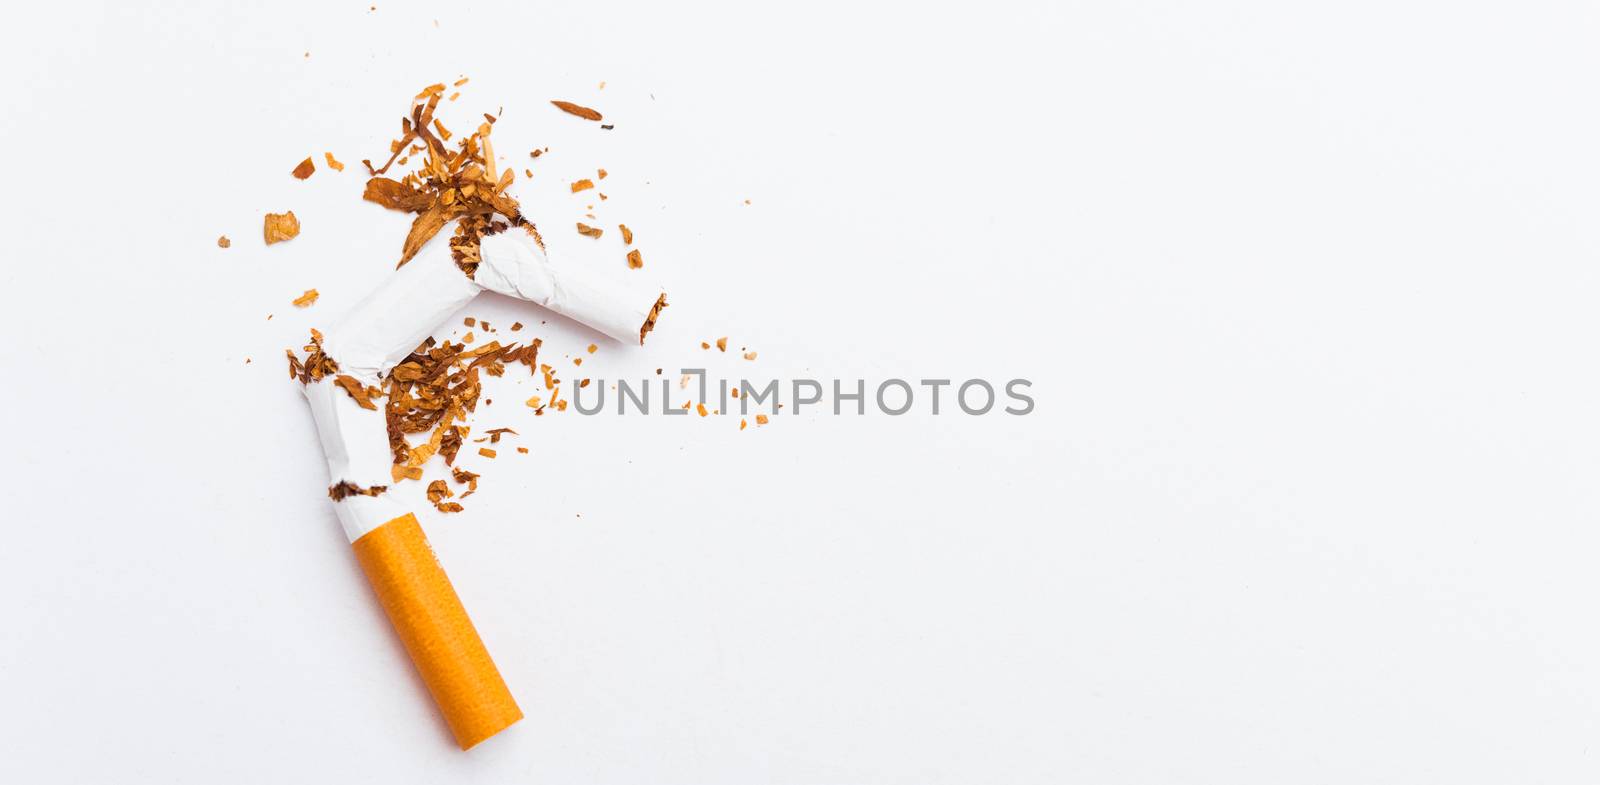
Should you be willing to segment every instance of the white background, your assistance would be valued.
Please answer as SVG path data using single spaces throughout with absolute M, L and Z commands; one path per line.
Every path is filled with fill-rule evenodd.
M 1599 10 L 1583 2 L 799 4 L 379 3 L 142 7 L 121 3 L 45 3 L 12 8 L 5 24 L 3 311 L 5 542 L 0 548 L 0 780 L 10 782 L 1091 783 L 1592 782 L 1600 775 L 1596 368 Z M 350 306 L 391 268 L 407 218 L 361 202 L 360 158 L 382 156 L 416 90 L 464 74 L 472 80 L 441 117 L 458 131 L 503 105 L 496 149 L 520 172 L 532 147 L 551 147 L 516 191 L 557 251 L 625 273 L 614 224 L 625 221 L 673 303 L 645 350 L 604 343 L 582 375 L 638 378 L 697 364 L 732 378 L 1032 378 L 1038 410 L 1026 417 L 784 415 L 741 434 L 735 417 L 530 416 L 533 379 L 493 380 L 475 425 L 516 427 L 532 453 L 462 461 L 486 477 L 463 515 L 424 515 L 424 526 L 528 718 L 470 753 L 457 751 L 359 573 L 324 495 L 327 480 L 305 404 L 283 370 L 282 352 Z M 460 315 L 532 324 L 559 367 L 596 336 L 510 300 L 483 297 Z M 598 242 L 572 230 L 593 199 L 565 185 L 607 167 Z M 298 240 L 264 248 L 260 215 L 290 208 L 303 220 Z M 554 97 L 599 107 L 615 131 L 559 114 Z M 721 334 L 760 353 L 753 364 L 698 347 Z M 288 173 L 307 154 L 320 170 L 304 183 Z M 288 301 L 313 286 L 323 298 L 302 312 Z M 324 149 L 351 165 L 341 174 L 321 166 Z

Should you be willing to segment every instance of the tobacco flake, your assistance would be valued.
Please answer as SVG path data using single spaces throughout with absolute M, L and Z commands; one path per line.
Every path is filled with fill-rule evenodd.
M 294 177 L 301 180 L 305 180 L 314 173 L 315 167 L 312 158 L 309 156 L 297 165 L 292 172 Z
M 295 307 L 302 308 L 308 307 L 316 302 L 320 295 L 316 289 L 307 289 L 301 296 L 294 299 L 292 303 Z
M 265 241 L 268 245 L 292 239 L 300 233 L 300 223 L 292 210 L 282 214 L 266 213 L 264 220 L 263 232 Z
M 351 376 L 340 374 L 335 379 L 335 384 L 348 393 L 363 409 L 376 410 L 377 406 L 372 401 L 373 388 L 366 387 L 358 380 Z
M 558 108 L 567 113 L 591 121 L 600 121 L 604 117 L 596 110 L 566 101 L 556 100 L 552 100 L 551 103 Z

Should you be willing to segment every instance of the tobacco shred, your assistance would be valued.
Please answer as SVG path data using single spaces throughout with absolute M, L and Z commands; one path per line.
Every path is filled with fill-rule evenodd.
M 577 193 L 584 190 L 592 189 L 594 185 L 592 181 L 586 178 L 584 179 L 580 179 L 571 183 L 570 187 L 571 193 Z
M 348 393 L 363 409 L 376 410 L 377 406 L 371 400 L 376 389 L 364 386 L 360 381 L 351 376 L 340 374 L 335 379 L 335 384 Z
M 300 308 L 308 307 L 316 302 L 320 295 L 316 289 L 308 289 L 299 297 L 295 298 L 292 302 L 293 305 Z
M 593 227 L 577 221 L 577 230 L 579 234 L 593 238 L 599 238 L 603 235 L 603 230 L 597 227 Z
M 618 227 L 625 244 L 631 245 L 633 242 L 633 231 L 623 224 L 619 224 Z
M 343 163 L 335 159 L 331 152 L 325 152 L 325 160 L 330 168 L 336 171 L 343 171 L 345 167 Z
M 665 294 L 662 294 L 652 308 L 640 330 L 640 344 L 643 345 L 646 334 L 652 330 L 659 316 L 661 310 L 668 306 Z
M 604 117 L 596 110 L 566 101 L 556 100 L 552 100 L 551 103 L 566 113 L 592 121 L 600 121 Z
M 231 240 L 225 235 L 221 235 L 216 242 L 218 247 L 225 249 L 231 247 Z
M 329 488 L 329 497 L 335 501 L 340 501 L 346 498 L 357 495 L 375 497 L 385 492 L 388 486 L 376 485 L 365 488 L 346 481 L 342 481 Z
M 311 176 L 314 172 L 315 168 L 312 158 L 309 156 L 297 165 L 292 172 L 293 176 L 298 179 L 304 180 Z

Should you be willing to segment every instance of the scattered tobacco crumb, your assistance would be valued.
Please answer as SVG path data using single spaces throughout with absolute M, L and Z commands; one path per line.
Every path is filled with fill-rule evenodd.
M 343 163 L 335 159 L 331 152 L 324 152 L 325 160 L 330 169 L 343 172 L 344 168 Z
M 599 347 L 595 344 L 592 343 L 587 347 L 586 351 L 591 354 L 595 353 Z
M 299 297 L 295 298 L 292 302 L 293 305 L 300 308 L 308 307 L 316 302 L 320 295 L 316 289 L 308 289 Z
M 640 269 L 643 265 L 641 253 L 637 248 L 628 252 L 627 257 L 627 264 L 630 269 Z
M 529 452 L 529 448 L 522 446 L 518 446 L 516 449 L 518 453 L 525 454 Z
M 523 328 L 523 324 L 519 321 L 518 322 L 514 322 L 510 329 L 512 332 L 519 331 Z
M 739 428 L 741 431 L 745 430 L 747 426 L 747 422 L 745 419 L 741 419 Z
M 571 192 L 574 193 L 593 188 L 594 186 L 593 182 L 586 178 L 584 179 L 580 179 L 571 183 L 570 188 Z
M 602 180 L 606 178 L 608 174 L 604 168 L 598 168 L 597 171 L 597 178 Z
M 217 246 L 225 249 L 231 247 L 231 240 L 225 235 L 220 235 L 216 242 Z
M 751 352 L 746 352 L 742 355 L 744 359 L 748 361 L 752 361 L 756 360 L 757 356 L 757 352 L 753 351 L 749 351 Z
M 314 173 L 315 169 L 312 157 L 309 156 L 297 165 L 292 172 L 293 176 L 298 179 L 302 180 L 306 179 Z
M 711 345 L 707 342 L 702 341 L 701 346 L 702 350 L 709 350 L 710 346 Z
M 269 213 L 265 214 L 263 230 L 265 242 L 269 245 L 292 239 L 300 233 L 300 224 L 292 210 L 281 214 Z
M 496 457 L 497 453 L 494 449 L 488 448 L 479 448 L 478 452 L 481 456 L 492 459 Z
M 463 509 L 460 504 L 452 502 L 445 502 L 444 500 L 455 496 L 443 479 L 432 481 L 428 486 L 426 492 L 427 498 L 440 512 L 451 513 L 459 512 Z
M 602 130 L 613 130 L 615 125 L 608 124 L 604 124 L 600 126 Z
M 566 113 L 592 121 L 600 121 L 602 117 L 601 113 L 593 109 L 569 102 L 558 100 L 551 100 L 552 104 Z
M 757 425 L 766 425 L 769 421 L 768 416 L 764 414 L 757 414 L 755 420 L 756 418 Z
M 633 231 L 623 224 L 619 224 L 618 227 L 625 244 L 631 245 L 633 242 Z
M 429 501 L 436 504 L 443 499 L 453 497 L 454 493 L 449 490 L 447 482 L 442 479 L 430 482 L 426 489 L 426 493 Z
M 719 338 L 715 341 L 717 348 L 722 352 L 726 351 L 728 337 L 724 336 Z
M 696 409 L 699 416 L 704 417 L 708 415 L 707 408 L 703 402 L 696 405 Z
M 593 238 L 599 238 L 603 235 L 603 230 L 597 227 L 590 226 L 579 221 L 576 225 L 578 233 L 585 236 Z

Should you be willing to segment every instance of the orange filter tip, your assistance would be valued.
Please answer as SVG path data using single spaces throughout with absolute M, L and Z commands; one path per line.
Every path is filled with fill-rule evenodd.
M 499 673 L 413 514 L 407 514 L 384 523 L 353 542 L 357 559 L 461 749 L 467 750 L 524 717 Z

